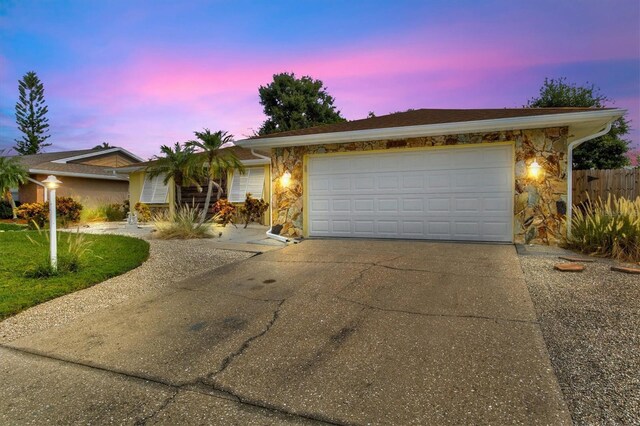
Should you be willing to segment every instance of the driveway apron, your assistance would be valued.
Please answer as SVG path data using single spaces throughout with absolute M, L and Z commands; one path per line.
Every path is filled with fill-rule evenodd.
M 321 422 L 340 424 L 567 424 L 571 422 L 549 359 L 513 245 L 502 245 L 360 240 L 312 240 L 273 251 L 205 273 L 107 311 L 89 315 L 63 327 L 51 329 L 8 343 L 0 351 L 6 361 L 0 377 L 9 386 L 0 392 L 0 419 L 9 421 L 32 410 L 50 421 L 85 421 L 88 402 L 77 396 L 60 399 L 60 386 L 66 395 L 85 392 L 86 386 L 73 387 L 74 380 L 96 380 L 105 388 L 91 406 L 97 419 L 112 404 L 115 422 L 275 424 Z M 53 372 L 65 368 L 64 380 L 42 378 L 32 372 L 46 367 Z M 66 408 L 49 414 L 34 410 L 42 401 Z M 29 398 L 32 387 L 51 387 L 52 392 Z M 140 401 L 138 405 L 112 389 L 116 385 Z

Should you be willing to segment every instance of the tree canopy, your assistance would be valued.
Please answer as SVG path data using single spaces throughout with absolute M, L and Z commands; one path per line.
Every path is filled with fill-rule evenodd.
M 328 92 L 322 81 L 308 76 L 297 78 L 294 73 L 285 73 L 273 75 L 273 81 L 267 85 L 259 88 L 260 103 L 263 107 L 264 114 L 268 117 L 257 132 L 258 135 L 263 135 L 311 127 L 318 125 L 346 121 L 334 105 L 334 98 Z
M 629 133 L 629 122 L 624 116 L 613 123 L 609 133 L 601 137 L 583 143 L 574 150 L 573 169 L 611 169 L 618 168 L 631 164 L 627 154 L 630 142 L 622 137 Z M 588 107 L 599 108 L 606 107 L 611 100 L 601 93 L 595 85 L 588 83 L 582 86 L 567 82 L 567 78 L 551 79 L 546 78 L 537 97 L 531 98 L 527 103 L 526 107 L 536 108 L 541 107 Z
M 35 72 L 31 71 L 26 73 L 18 83 L 19 99 L 15 106 L 16 121 L 18 128 L 23 134 L 21 138 L 15 140 L 16 144 L 14 148 L 21 155 L 37 154 L 45 147 L 52 145 L 45 141 L 51 136 L 47 134 L 49 126 L 47 117 L 48 109 L 45 103 L 44 94 L 44 87 L 42 83 Z

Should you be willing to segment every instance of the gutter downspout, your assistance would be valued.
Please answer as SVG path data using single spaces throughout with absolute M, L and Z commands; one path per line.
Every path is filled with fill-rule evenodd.
M 44 188 L 44 202 L 46 203 L 48 200 L 48 192 L 44 184 L 30 177 L 28 177 L 27 180 L 36 184 Z
M 271 237 L 283 242 L 288 242 L 289 240 L 283 237 L 278 236 L 274 234 L 270 234 L 271 229 L 273 225 L 272 214 L 273 190 L 273 182 L 272 173 L 271 158 L 255 152 L 253 148 L 251 150 L 251 154 L 257 157 L 262 159 L 269 160 L 269 192 L 270 196 L 269 215 L 269 231 L 267 231 L 267 236 Z
M 594 134 L 575 140 L 568 145 L 567 162 L 568 160 L 567 169 L 568 190 L 567 195 L 567 236 L 571 237 L 572 215 L 573 208 L 572 191 L 572 180 L 573 158 L 573 149 L 585 142 L 607 134 L 610 130 L 612 126 L 612 122 L 608 122 L 604 129 Z

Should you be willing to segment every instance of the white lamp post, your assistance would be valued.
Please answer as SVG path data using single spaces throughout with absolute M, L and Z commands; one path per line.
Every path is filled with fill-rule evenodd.
M 62 182 L 53 175 L 50 175 L 42 182 L 49 191 L 49 198 L 50 210 L 49 214 L 50 234 L 50 257 L 51 267 L 53 271 L 57 271 L 57 245 L 56 222 L 56 189 Z

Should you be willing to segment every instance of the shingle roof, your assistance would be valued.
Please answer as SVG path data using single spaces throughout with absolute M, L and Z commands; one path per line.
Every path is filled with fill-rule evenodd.
M 120 179 L 123 177 L 115 176 L 111 168 L 102 166 L 74 163 L 58 163 L 54 161 L 81 155 L 94 153 L 99 154 L 105 149 L 86 149 L 84 150 L 63 151 L 30 155 L 19 156 L 20 162 L 31 171 L 41 171 L 65 173 L 73 173 L 95 175 L 97 179 L 103 178 L 116 179 Z
M 336 123 L 254 137 L 249 139 L 265 139 L 279 137 L 311 135 L 329 133 L 400 127 L 462 122 L 547 115 L 600 110 L 595 108 L 504 108 L 502 109 L 420 109 L 364 119 Z

